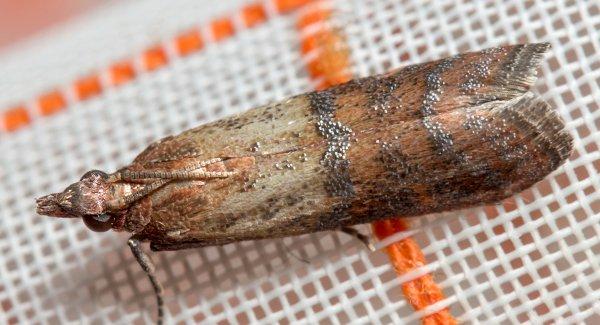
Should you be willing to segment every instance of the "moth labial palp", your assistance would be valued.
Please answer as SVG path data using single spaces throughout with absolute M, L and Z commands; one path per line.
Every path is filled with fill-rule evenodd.
M 395 216 L 412 217 L 494 203 L 527 189 L 564 163 L 572 151 L 572 139 L 555 109 L 529 90 L 536 79 L 535 73 L 549 45 L 542 43 L 498 47 L 398 69 L 385 74 L 358 79 L 321 91 L 299 95 L 277 103 L 260 107 L 185 131 L 152 144 L 128 165 L 114 173 L 90 172 L 62 192 L 47 195 L 37 200 L 37 213 L 54 217 L 81 218 L 90 229 L 100 231 L 112 230 L 131 232 L 130 248 L 152 283 L 156 293 L 162 320 L 162 292 L 149 258 L 141 249 L 140 242 L 149 242 L 152 251 L 174 250 L 232 243 L 240 241 L 283 237 L 330 230 L 341 230 L 369 243 L 366 237 L 349 227 Z

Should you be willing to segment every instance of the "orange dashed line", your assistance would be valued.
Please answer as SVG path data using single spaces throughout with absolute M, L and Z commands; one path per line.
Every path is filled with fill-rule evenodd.
M 286 13 L 297 9 L 313 1 L 311 0 L 274 0 L 277 12 L 282 13 Z
M 73 86 L 74 88 L 75 95 L 78 100 L 85 100 L 100 94 L 102 92 L 102 88 L 99 76 L 97 75 L 92 75 L 80 79 L 75 82 Z
M 250 28 L 265 22 L 267 18 L 266 10 L 264 9 L 263 5 L 259 3 L 254 3 L 256 4 L 251 4 L 247 5 L 242 9 L 241 16 L 243 22 L 246 27 Z
M 142 65 L 144 70 L 149 71 L 153 71 L 159 68 L 164 66 L 168 63 L 168 59 L 166 53 L 166 52 L 162 46 L 158 45 L 150 48 L 145 51 L 142 55 Z
M 239 17 L 243 26 L 249 28 L 257 26 L 265 22 L 269 19 L 267 12 L 267 2 L 259 1 L 246 5 L 234 14 L 213 21 L 208 25 L 213 41 L 218 42 L 233 36 L 237 32 L 232 17 Z M 170 41 L 174 46 L 176 54 L 181 57 L 200 51 L 205 46 L 198 27 L 177 36 Z M 39 116 L 47 116 L 65 110 L 68 104 L 65 95 L 70 90 L 64 89 L 39 96 L 36 101 Z M 103 87 L 99 75 L 92 75 L 73 81 L 71 85 L 75 101 L 84 101 L 102 93 Z M 132 61 L 122 61 L 113 64 L 106 68 L 108 84 L 113 87 L 118 87 L 136 78 L 137 74 Z M 157 46 L 147 50 L 139 55 L 142 70 L 148 72 L 153 71 L 168 64 L 170 59 L 164 47 Z M 9 108 L 0 113 L 6 130 L 18 128 L 28 124 L 32 117 L 25 111 L 17 114 L 20 110 Z M 289 13 L 312 1 L 308 0 L 265 0 L 273 3 L 277 13 Z
M 231 19 L 227 18 L 219 18 L 221 19 L 214 20 L 211 24 L 211 29 L 214 41 L 218 42 L 230 37 L 235 34 L 235 28 L 233 23 Z
M 31 117 L 27 109 L 23 106 L 17 106 L 7 110 L 3 112 L 2 117 L 2 121 L 4 125 L 4 129 L 9 132 L 13 132 L 22 128 L 30 124 L 31 122 Z
M 197 30 L 190 30 L 176 37 L 175 42 L 175 48 L 178 55 L 182 56 L 186 56 L 202 49 L 204 45 L 200 32 Z
M 37 102 L 38 109 L 39 113 L 43 116 L 47 116 L 52 115 L 56 113 L 65 109 L 66 107 L 66 101 L 64 95 L 60 91 L 56 90 L 56 91 L 49 92 L 38 97 Z
M 132 61 L 122 61 L 117 63 L 116 63 L 111 66 L 108 71 L 109 81 L 110 84 L 116 86 L 124 84 L 132 80 L 136 77 L 136 73 Z
M 317 29 L 301 39 L 301 50 L 303 55 L 308 61 L 306 68 L 310 76 L 318 82 L 316 89 L 324 89 L 350 80 L 351 76 L 349 72 L 350 62 L 349 50 L 344 37 L 337 29 L 328 27 L 327 21 L 331 16 L 331 9 L 316 8 L 307 12 L 299 17 L 296 25 L 301 34 L 308 29 Z M 402 289 L 406 298 L 415 310 L 421 310 L 445 298 L 441 289 L 434 281 L 430 273 L 402 284 Z M 402 275 L 427 263 L 419 246 L 413 239 L 409 237 L 388 246 L 386 250 L 397 274 Z M 372 223 L 373 232 L 381 240 L 398 232 L 408 229 L 408 225 L 401 219 L 389 219 Z M 446 308 L 427 316 L 422 319 L 422 323 L 427 325 L 456 324 L 457 322 Z

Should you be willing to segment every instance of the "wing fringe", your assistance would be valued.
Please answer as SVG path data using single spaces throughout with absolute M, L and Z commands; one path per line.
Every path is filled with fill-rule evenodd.
M 561 165 L 571 154 L 573 147 L 573 138 L 564 127 L 564 122 L 555 110 L 545 101 L 538 96 L 529 91 L 521 96 L 508 101 L 494 109 L 493 114 L 494 115 L 516 124 L 524 134 L 526 138 L 530 138 L 533 142 L 538 144 L 551 157 L 551 169 L 554 169 Z
M 528 91 L 533 84 L 537 79 L 537 71 L 544 57 L 544 55 L 550 48 L 550 43 L 537 43 L 533 44 L 515 45 L 499 68 L 493 81 L 494 85 L 494 89 L 498 97 L 507 98 L 513 98 Z

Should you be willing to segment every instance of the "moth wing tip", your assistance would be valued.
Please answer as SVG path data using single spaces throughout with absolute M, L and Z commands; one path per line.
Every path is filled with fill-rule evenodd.
M 511 114 L 511 118 L 516 118 L 521 124 L 525 126 L 524 132 L 528 132 L 531 136 L 537 138 L 539 142 L 542 142 L 558 156 L 558 161 L 562 164 L 571 154 L 573 150 L 573 138 L 569 132 L 565 129 L 565 123 L 562 118 L 554 108 L 547 102 L 537 95 L 527 92 L 521 96 L 510 101 L 504 106 L 505 111 L 503 115 L 507 113 Z

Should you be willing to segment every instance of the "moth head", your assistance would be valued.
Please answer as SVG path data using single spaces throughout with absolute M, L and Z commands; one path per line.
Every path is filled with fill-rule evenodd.
M 107 212 L 107 203 L 111 196 L 111 186 L 108 180 L 108 175 L 101 171 L 93 170 L 84 174 L 79 181 L 68 186 L 63 192 L 46 195 L 36 200 L 38 214 L 55 217 L 74 218 L 82 218 L 87 227 L 95 231 L 106 231 L 110 229 L 112 225 L 113 219 Z

